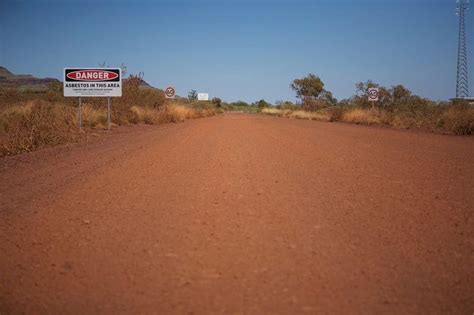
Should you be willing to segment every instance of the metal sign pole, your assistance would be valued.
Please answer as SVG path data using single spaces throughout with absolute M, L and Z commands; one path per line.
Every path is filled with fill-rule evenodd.
M 110 114 L 111 108 L 111 99 L 109 96 L 108 98 L 107 115 L 108 124 L 108 128 L 109 132 L 111 128 L 111 112 Z
M 79 109 L 78 107 L 79 114 L 78 112 L 79 116 L 79 126 L 82 131 L 82 99 L 83 98 L 79 97 Z

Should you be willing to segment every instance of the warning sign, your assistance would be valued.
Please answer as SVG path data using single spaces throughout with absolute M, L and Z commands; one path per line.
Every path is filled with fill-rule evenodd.
M 122 97 L 122 85 L 121 68 L 64 68 L 64 77 L 63 84 L 65 97 Z

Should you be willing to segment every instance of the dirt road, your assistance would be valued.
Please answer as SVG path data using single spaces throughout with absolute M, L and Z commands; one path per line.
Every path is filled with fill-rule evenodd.
M 223 314 L 376 313 L 456 313 L 471 314 L 474 310 L 474 138 L 445 136 L 432 134 L 238 114 L 230 114 L 175 125 L 125 128 L 86 144 L 53 148 L 0 161 L 0 313 L 94 314 L 98 313 Z

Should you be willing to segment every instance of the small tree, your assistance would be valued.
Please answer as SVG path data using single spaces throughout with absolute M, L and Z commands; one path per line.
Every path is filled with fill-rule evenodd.
M 296 93 L 297 97 L 301 99 L 303 102 L 308 99 L 317 99 L 324 90 L 324 84 L 321 79 L 317 76 L 313 74 L 309 74 L 309 75 L 301 79 L 296 79 L 292 82 L 290 86 Z
M 295 91 L 298 98 L 302 100 L 303 108 L 308 111 L 313 111 L 327 106 L 328 105 L 334 105 L 338 102 L 332 95 L 332 93 L 324 89 L 324 84 L 322 80 L 317 76 L 313 74 L 307 74 L 309 75 L 301 79 L 295 79 L 289 86 Z
M 218 108 L 220 108 L 222 105 L 222 100 L 219 98 L 215 97 L 210 101 Z
M 333 96 L 332 92 L 325 90 L 320 94 L 319 99 L 323 100 L 325 102 L 330 105 L 337 105 L 338 100 L 335 98 Z
M 411 91 L 406 88 L 402 85 L 398 84 L 400 85 L 393 86 L 390 91 L 390 92 L 392 95 L 393 101 L 396 102 L 403 101 L 409 99 L 412 95 Z
M 197 95 L 197 91 L 195 90 L 190 90 L 192 91 L 188 92 L 188 97 L 189 101 L 196 101 L 198 97 Z
M 260 100 L 254 104 L 260 109 L 266 108 L 271 106 L 271 104 L 267 102 L 263 99 Z
M 125 77 L 128 72 L 127 69 L 127 65 L 126 67 L 125 63 L 122 63 L 120 67 L 121 69 L 121 73 L 122 77 Z
M 126 78 L 125 77 L 128 72 L 127 71 L 127 67 L 123 61 L 119 68 L 121 69 L 121 72 L 122 78 Z M 105 61 L 103 62 L 98 63 L 98 66 L 101 68 L 109 68 L 112 66 L 108 65 Z

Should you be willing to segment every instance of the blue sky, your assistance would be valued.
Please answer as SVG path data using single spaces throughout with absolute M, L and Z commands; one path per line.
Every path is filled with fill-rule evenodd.
M 348 98 L 355 93 L 354 83 L 371 79 L 384 85 L 404 84 L 417 94 L 437 100 L 447 99 L 454 96 L 455 88 L 457 45 L 457 18 L 455 14 L 455 0 L 328 0 L 314 1 L 292 0 L 216 1 L 212 0 L 140 1 L 63 0 L 59 1 L 17 1 L 1 0 L 0 5 L 0 64 L 19 74 L 30 73 L 36 76 L 62 78 L 62 68 L 69 66 L 79 67 L 96 66 L 103 61 L 112 66 L 126 64 L 130 73 L 144 72 L 146 81 L 155 86 L 162 88 L 169 84 L 176 85 L 178 94 L 185 95 L 192 89 L 231 101 L 239 100 L 254 101 L 263 98 L 269 101 L 296 99 L 289 86 L 292 80 L 310 73 L 318 74 L 338 99 Z M 474 13 L 472 8 L 468 13 L 469 60 L 474 61 Z M 474 92 L 472 71 L 471 65 L 470 90 Z

